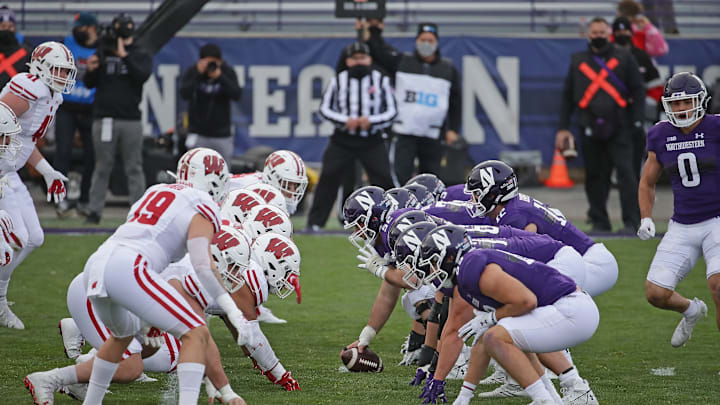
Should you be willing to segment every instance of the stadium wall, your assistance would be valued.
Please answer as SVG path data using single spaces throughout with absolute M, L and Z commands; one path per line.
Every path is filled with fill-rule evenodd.
M 324 86 L 333 74 L 340 50 L 350 42 L 349 38 L 275 36 L 268 37 L 224 38 L 192 37 L 176 37 L 156 55 L 154 75 L 145 85 L 142 107 L 144 131 L 148 136 L 173 129 L 186 105 L 179 97 L 178 86 L 182 72 L 196 61 L 201 46 L 210 41 L 222 47 L 224 60 L 233 66 L 244 89 L 241 101 L 234 106 L 235 152 L 241 154 L 250 147 L 261 144 L 292 149 L 309 162 L 319 162 L 333 126 L 321 120 L 317 112 Z M 586 40 L 578 38 L 443 36 L 440 42 L 442 56 L 452 59 L 462 76 L 463 120 L 463 134 L 469 143 L 471 156 L 476 161 L 497 157 L 500 150 L 541 150 L 546 164 L 552 160 L 553 142 L 559 111 L 562 87 L 572 53 L 584 49 Z M 670 53 L 656 61 L 662 77 L 678 71 L 694 71 L 709 85 L 720 79 L 720 39 L 669 39 Z M 400 50 L 411 50 L 415 39 L 393 37 L 386 39 Z

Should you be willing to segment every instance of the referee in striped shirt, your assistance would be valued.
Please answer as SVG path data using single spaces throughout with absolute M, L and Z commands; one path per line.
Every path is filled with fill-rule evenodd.
M 384 140 L 386 128 L 390 126 L 397 113 L 390 77 L 373 66 L 369 48 L 365 43 L 357 42 L 350 45 L 344 50 L 347 68 L 333 77 L 324 93 L 319 113 L 326 119 L 334 123 L 336 128 L 323 155 L 322 169 L 308 218 L 308 230 L 317 230 L 324 227 L 347 170 L 352 170 L 355 161 L 359 160 L 366 172 L 371 184 L 387 189 L 393 187 L 390 166 Z

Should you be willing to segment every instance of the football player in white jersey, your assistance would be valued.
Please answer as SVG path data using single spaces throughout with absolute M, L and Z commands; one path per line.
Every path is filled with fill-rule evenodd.
M 298 382 L 279 361 L 258 323 L 253 321 L 257 319 L 260 305 L 269 298 L 269 294 L 274 294 L 283 300 L 295 291 L 299 302 L 301 296 L 299 281 L 300 256 L 298 248 L 289 238 L 273 233 L 266 233 L 256 238 L 251 249 L 247 249 L 247 243 L 237 243 L 232 236 L 234 227 L 224 225 L 225 233 L 216 234 L 212 249 L 213 259 L 222 276 L 225 287 L 250 324 L 255 344 L 244 344 L 243 351 L 270 381 L 288 391 L 300 389 Z M 207 292 L 198 282 L 197 276 L 186 260 L 171 265 L 171 284 L 184 289 L 184 293 L 196 301 L 209 313 L 221 316 L 233 336 L 237 339 L 238 331 L 227 318 L 223 310 L 209 297 Z M 251 253 L 251 258 L 247 263 L 247 257 Z
M 151 187 L 131 208 L 126 221 L 89 259 L 84 270 L 84 279 L 88 298 L 111 334 L 99 349 L 94 362 L 85 404 L 101 403 L 125 350 L 136 335 L 142 337 L 153 328 L 170 333 L 182 341 L 177 369 L 179 385 L 179 404 L 197 404 L 201 382 L 205 371 L 206 353 L 209 331 L 204 322 L 181 295 L 160 276 L 170 263 L 179 260 L 188 253 L 200 283 L 223 310 L 230 321 L 239 332 L 238 344 L 254 344 L 248 323 L 220 282 L 210 255 L 210 243 L 215 232 L 220 230 L 218 202 L 224 195 L 228 172 L 224 161 L 218 153 L 204 148 L 196 148 L 187 152 L 178 162 L 177 184 L 159 184 Z M 28 387 L 38 403 L 31 375 L 27 379 Z
M 45 42 L 36 47 L 32 54 L 28 73 L 20 73 L 15 75 L 0 92 L 0 101 L 7 105 L 17 116 L 21 129 L 19 138 L 22 144 L 13 160 L 0 160 L 0 176 L 5 176 L 7 186 L 3 197 L 0 201 L 0 208 L 8 212 L 13 219 L 20 248 L 13 261 L 0 272 L 0 325 L 11 328 L 24 329 L 24 325 L 7 306 L 6 295 L 10 278 L 13 272 L 34 249 L 42 245 L 44 237 L 30 194 L 16 172 L 27 164 L 34 168 L 43 176 L 48 188 L 48 201 L 54 198 L 56 203 L 64 199 L 66 193 L 64 183 L 68 179 L 51 166 L 44 158 L 35 145 L 46 133 L 53 121 L 58 108 L 63 100 L 62 94 L 67 94 L 74 88 L 76 71 L 73 55 L 64 45 L 56 42 Z
M 68 308 L 72 318 L 63 319 L 59 325 L 67 357 L 78 361 L 76 365 L 30 374 L 26 380 L 26 385 L 32 386 L 35 399 L 44 403 L 52 399 L 52 393 L 59 391 L 83 401 L 94 360 L 94 354 L 80 356 L 84 340 L 98 350 L 111 334 L 98 315 L 97 311 L 87 297 L 82 273 L 71 282 L 67 295 Z M 131 383 L 142 377 L 142 372 L 173 372 L 177 366 L 180 343 L 176 337 L 153 330 L 153 339 L 145 339 L 145 348 L 137 337 L 129 345 L 112 379 L 113 383 Z M 188 303 L 197 315 L 205 319 L 205 308 L 214 303 L 194 271 L 188 254 L 181 260 L 170 265 L 161 275 Z M 250 258 L 250 245 L 244 235 L 230 226 L 222 226 L 220 231 L 214 235 L 211 249 L 215 263 L 223 277 L 229 261 L 237 268 L 247 270 Z M 244 405 L 244 400 L 232 390 L 222 365 L 219 351 L 211 336 L 206 351 L 206 374 L 213 387 L 220 387 L 216 392 L 225 404 Z M 234 255 L 226 260 L 226 250 L 232 250 Z M 224 258 L 217 262 L 216 257 Z M 153 351 L 149 344 L 158 350 Z
M 248 188 L 250 185 L 262 182 L 273 186 L 281 191 L 286 201 L 288 213 L 291 215 L 296 212 L 298 204 L 303 197 L 307 187 L 308 182 L 305 165 L 303 161 L 296 153 L 286 150 L 279 150 L 272 153 L 266 158 L 265 165 L 262 172 L 256 172 L 233 175 L 229 182 L 228 187 L 229 191 L 235 190 L 239 188 Z

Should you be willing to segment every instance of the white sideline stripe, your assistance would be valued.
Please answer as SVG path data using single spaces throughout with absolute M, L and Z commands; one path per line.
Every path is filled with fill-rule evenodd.
M 651 369 L 650 372 L 651 375 L 660 376 L 674 376 L 676 375 L 675 371 L 675 367 L 666 367 L 662 368 L 659 368 Z

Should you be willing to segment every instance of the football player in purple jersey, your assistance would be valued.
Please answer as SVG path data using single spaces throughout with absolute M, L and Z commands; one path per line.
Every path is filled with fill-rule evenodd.
M 471 201 L 471 193 L 465 191 L 465 184 L 458 184 L 451 186 L 447 187 L 444 192 L 440 195 L 439 201 Z
M 466 231 L 462 227 L 448 225 L 435 228 L 423 240 L 418 258 L 418 267 L 428 273 L 444 273 L 450 275 L 445 284 L 455 285 L 448 318 L 442 334 L 436 371 L 422 395 L 426 404 L 446 399 L 444 389 L 446 376 L 463 343 L 461 339 L 476 335 L 470 366 L 457 404 L 467 404 L 473 395 L 474 385 L 485 372 L 490 358 L 495 358 L 524 389 L 536 404 L 570 403 L 580 397 L 595 405 L 597 401 L 586 381 L 582 379 L 560 351 L 586 341 L 593 335 L 599 324 L 599 312 L 591 297 L 579 289 L 574 281 L 548 266 L 533 260 L 495 249 L 474 249 Z M 527 353 L 542 353 L 540 360 L 559 375 L 565 399 L 560 398 L 537 358 Z M 480 312 L 473 318 L 473 309 Z
M 705 258 L 707 283 L 716 306 L 716 323 L 720 330 L 720 273 L 720 177 L 720 116 L 705 114 L 710 97 L 701 79 L 690 73 L 682 72 L 674 75 L 666 82 L 661 100 L 668 119 L 660 122 L 649 130 L 647 142 L 648 158 L 643 169 L 638 194 L 641 216 L 641 224 L 636 234 L 645 241 L 655 235 L 655 227 L 651 217 L 655 196 L 655 185 L 663 170 L 670 175 L 674 199 L 674 210 L 666 233 L 658 246 L 646 279 L 646 296 L 649 303 L 658 308 L 679 312 L 684 315 L 671 337 L 671 346 L 678 347 L 684 345 L 690 337 L 697 322 L 707 314 L 707 305 L 697 298 L 690 300 L 677 293 L 675 289 L 679 282 L 686 277 L 702 254 Z
M 586 278 L 583 288 L 594 297 L 610 289 L 617 282 L 618 266 L 614 257 L 602 243 L 596 243 L 564 217 L 561 211 L 519 192 L 517 178 L 512 168 L 503 162 L 495 160 L 488 160 L 475 166 L 469 175 L 466 184 L 466 189 L 471 195 L 471 202 L 475 215 L 492 219 L 498 225 L 507 225 L 532 232 L 548 235 L 572 247 L 582 255 L 587 265 Z

